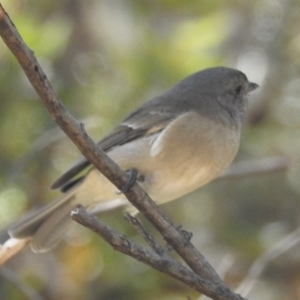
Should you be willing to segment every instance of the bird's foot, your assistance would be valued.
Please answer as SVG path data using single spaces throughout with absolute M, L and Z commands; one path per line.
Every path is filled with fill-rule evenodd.
M 126 170 L 126 174 L 128 175 L 128 179 L 127 183 L 123 186 L 117 194 L 121 194 L 128 191 L 135 183 L 137 179 L 138 172 L 137 169 L 133 168 L 132 169 Z

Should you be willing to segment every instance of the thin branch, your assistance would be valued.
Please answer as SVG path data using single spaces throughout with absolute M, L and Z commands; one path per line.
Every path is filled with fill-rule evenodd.
M 190 270 L 183 266 L 177 261 L 166 255 L 161 256 L 154 252 L 151 252 L 143 247 L 137 245 L 125 236 L 120 234 L 110 227 L 102 222 L 93 215 L 87 213 L 87 212 L 80 204 L 71 213 L 72 218 L 82 225 L 91 229 L 107 241 L 113 248 L 146 264 L 183 282 L 198 291 L 214 299 L 222 300 L 229 299 L 244 299 L 238 295 L 233 296 L 230 290 L 222 285 L 215 284 L 203 279 Z
M 18 178 L 23 171 L 23 169 L 27 167 L 36 157 L 40 152 L 44 151 L 48 148 L 59 142 L 65 138 L 65 134 L 60 130 L 56 127 L 48 130 L 44 132 L 35 139 L 31 144 L 30 148 L 21 156 L 16 159 L 13 164 L 10 168 L 9 172 L 4 181 L 8 183 L 18 180 Z M 98 126 L 96 120 L 92 118 L 84 120 L 86 127 L 91 128 Z
M 5 243 L 0 245 L 0 266 L 6 262 L 8 260 L 15 255 L 21 250 L 28 244 L 30 243 L 30 239 L 26 238 L 21 240 L 12 238 L 8 240 Z
M 28 285 L 25 284 L 16 274 L 6 267 L 1 267 L 0 271 L 0 275 L 4 278 L 10 282 L 19 290 L 23 293 L 28 300 L 44 300 L 44 298 L 39 295 L 35 290 Z
M 262 255 L 253 263 L 246 276 L 244 280 L 236 290 L 238 292 L 243 293 L 243 295 L 249 295 L 254 286 L 258 279 L 261 275 L 270 262 L 274 260 L 285 253 L 292 248 L 300 244 L 300 240 L 300 227 L 285 236 L 276 243 Z
M 234 179 L 242 177 L 250 176 L 254 176 L 272 173 L 277 172 L 282 172 L 287 170 L 291 163 L 291 160 L 286 156 L 281 156 L 269 157 L 265 158 L 248 161 L 243 161 L 232 164 L 230 168 L 225 171 L 217 180 L 228 179 Z
M 146 230 L 142 225 L 138 219 L 132 216 L 128 213 L 125 214 L 125 219 L 142 235 L 148 244 L 152 249 L 154 252 L 160 256 L 163 256 L 165 253 L 164 249 L 157 243 L 152 235 L 146 231 Z

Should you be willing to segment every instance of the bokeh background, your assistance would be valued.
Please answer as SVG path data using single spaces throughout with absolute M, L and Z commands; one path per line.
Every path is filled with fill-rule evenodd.
M 298 238 L 300 203 L 300 163 L 300 0 L 167 1 L 123 0 L 42 0 L 3 0 L 2 3 L 26 42 L 36 55 L 60 98 L 77 119 L 85 123 L 87 131 L 97 140 L 140 103 L 162 92 L 182 78 L 201 69 L 221 65 L 237 68 L 245 72 L 250 80 L 259 84 L 261 88 L 251 95 L 239 153 L 235 161 L 239 174 L 218 180 L 178 201 L 162 206 L 174 221 L 193 233 L 193 242 L 221 274 L 232 288 L 238 287 L 254 264 L 261 274 L 248 295 L 249 299 L 300 299 L 300 262 Z M 153 300 L 200 299 L 197 293 L 184 285 L 134 260 L 114 251 L 97 236 L 78 225 L 60 246 L 50 253 L 37 255 L 27 249 L 0 268 L 0 298 L 16 300 L 30 299 Z M 54 124 L 7 47 L 0 42 L 0 228 L 5 228 L 27 211 L 53 200 L 60 193 L 48 190 L 52 182 L 79 154 L 75 147 Z M 100 218 L 139 243 L 144 243 L 123 217 L 120 211 Z M 145 222 L 151 232 L 159 239 L 158 234 Z

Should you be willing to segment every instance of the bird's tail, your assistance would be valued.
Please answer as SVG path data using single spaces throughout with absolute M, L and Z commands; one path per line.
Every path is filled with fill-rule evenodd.
M 70 216 L 70 212 L 75 206 L 74 202 L 76 188 L 48 205 L 37 211 L 30 213 L 13 226 L 7 231 L 12 238 L 21 239 L 31 239 L 31 247 L 34 252 L 45 252 L 51 250 L 62 238 L 72 224 L 72 220 Z

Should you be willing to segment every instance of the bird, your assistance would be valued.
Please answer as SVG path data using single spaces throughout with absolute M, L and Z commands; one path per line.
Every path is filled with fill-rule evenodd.
M 188 76 L 163 93 L 143 103 L 110 132 L 98 142 L 98 146 L 124 170 L 136 169 L 137 173 L 136 180 L 157 204 L 161 204 L 174 200 L 199 188 L 217 177 L 231 164 L 239 148 L 241 130 L 247 104 L 248 94 L 256 89 L 259 85 L 248 80 L 245 74 L 236 69 L 221 66 L 202 70 Z M 40 209 L 30 213 L 9 228 L 8 233 L 13 238 L 20 239 L 31 238 L 31 248 L 34 252 L 41 253 L 49 251 L 54 248 L 63 237 L 73 222 L 70 213 L 76 205 L 81 204 L 89 211 L 94 212 L 109 204 L 116 203 L 130 205 L 122 193 L 117 194 L 115 186 L 107 179 L 82 156 L 53 183 L 52 189 L 59 189 L 63 192 L 59 198 Z M 120 198 L 122 202 L 113 202 Z M 86 175 L 80 176 L 84 170 Z

